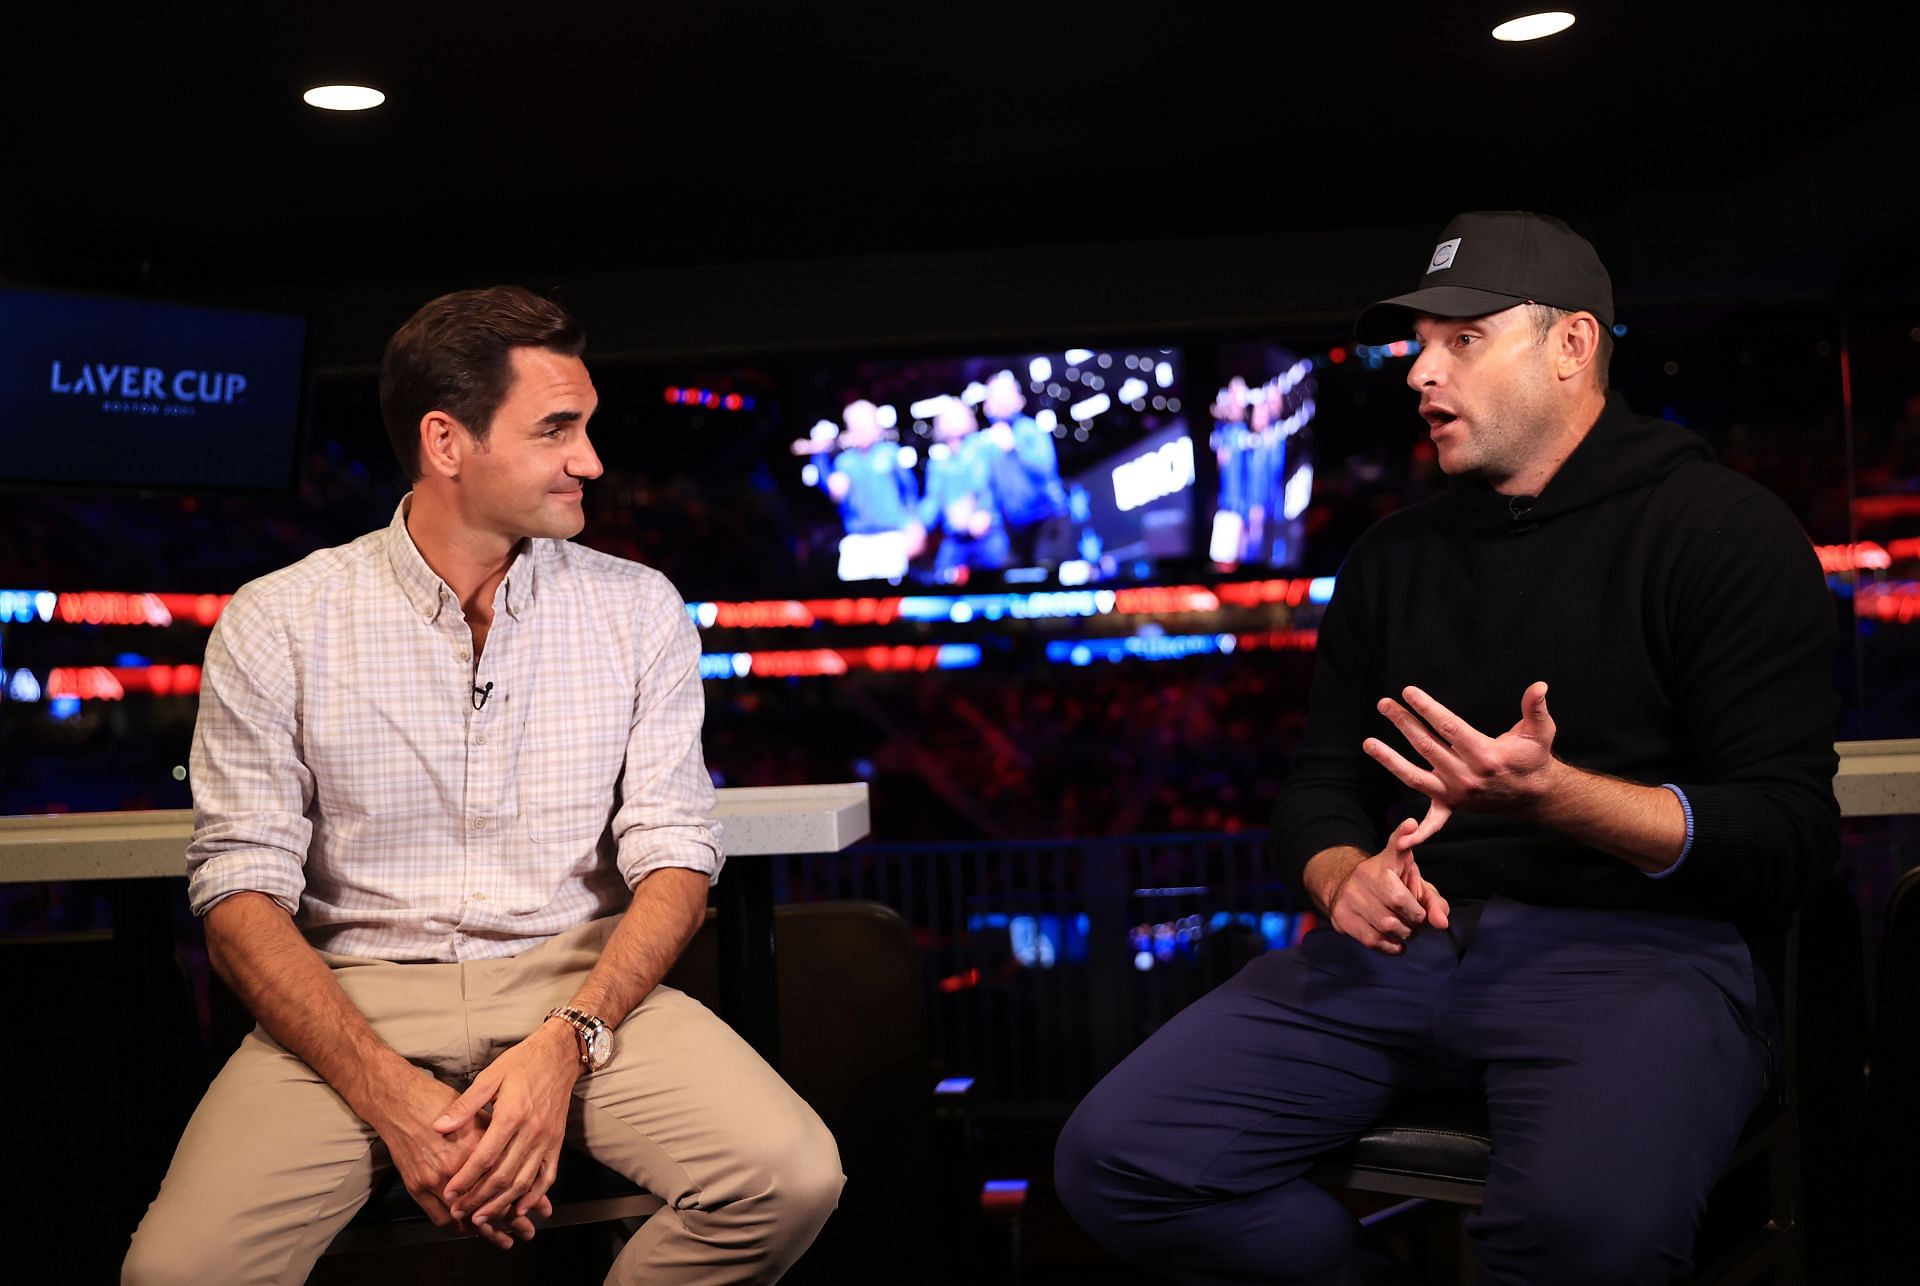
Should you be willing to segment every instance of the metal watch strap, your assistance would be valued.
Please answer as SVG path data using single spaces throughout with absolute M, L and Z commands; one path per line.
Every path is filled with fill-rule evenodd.
M 593 1028 L 604 1026 L 603 1020 L 567 1006 L 557 1006 L 549 1011 L 548 1018 L 559 1017 L 572 1028 L 576 1037 L 579 1058 L 583 1068 L 593 1070 L 588 1044 Z

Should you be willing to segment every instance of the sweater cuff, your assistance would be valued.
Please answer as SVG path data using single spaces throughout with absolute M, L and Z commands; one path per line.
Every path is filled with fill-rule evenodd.
M 1692 805 L 1684 791 L 1678 786 L 1671 783 L 1663 783 L 1662 788 L 1671 791 L 1681 804 L 1685 820 L 1685 838 L 1681 854 L 1668 866 L 1658 871 L 1645 873 L 1648 879 L 1663 880 L 1679 871 L 1692 851 L 1695 835 L 1695 820 Z

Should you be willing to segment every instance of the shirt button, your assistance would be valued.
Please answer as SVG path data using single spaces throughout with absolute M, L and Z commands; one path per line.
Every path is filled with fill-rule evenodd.
M 477 830 L 483 830 L 487 824 L 487 820 L 483 817 L 476 817 L 473 821 L 473 828 Z
M 469 659 L 470 654 L 467 649 L 463 648 L 457 651 L 457 658 L 463 661 Z
M 484 745 L 487 739 L 484 734 L 478 734 L 475 738 L 475 745 Z
M 470 900 L 478 902 L 482 902 L 486 900 L 486 895 L 482 892 L 476 892 L 470 895 Z

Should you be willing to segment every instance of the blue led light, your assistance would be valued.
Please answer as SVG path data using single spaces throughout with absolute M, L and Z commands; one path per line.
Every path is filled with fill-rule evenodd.
M 978 667 L 982 658 L 982 648 L 977 644 L 949 644 L 941 646 L 936 654 L 935 666 L 940 669 L 965 669 Z
M 918 596 L 901 599 L 898 611 L 900 619 L 920 621 L 943 621 L 950 620 L 956 600 L 950 597 L 928 596 Z
M 58 597 L 54 592 L 43 590 L 0 590 L 0 623 L 9 620 L 24 624 L 38 620 L 44 623 L 50 620 Z

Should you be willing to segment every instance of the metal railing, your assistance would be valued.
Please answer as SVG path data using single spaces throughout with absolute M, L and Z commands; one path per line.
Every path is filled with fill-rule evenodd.
M 872 900 L 898 910 L 914 928 L 925 968 L 930 1042 L 935 1059 L 955 1074 L 976 1077 L 975 1101 L 1045 1109 L 1075 1102 L 1121 1057 L 1178 1011 L 1263 950 L 1293 942 L 1311 924 L 1273 874 L 1260 831 L 1024 842 L 859 845 L 840 853 L 783 858 L 775 868 L 775 901 Z

